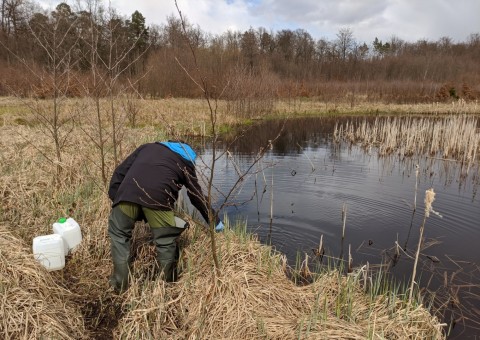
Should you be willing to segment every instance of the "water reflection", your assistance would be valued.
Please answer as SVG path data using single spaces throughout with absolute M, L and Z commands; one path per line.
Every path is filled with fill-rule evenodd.
M 313 150 L 330 142 L 329 136 L 333 131 L 337 120 L 346 121 L 350 118 L 324 118 L 320 119 L 316 118 L 313 119 L 275 120 L 268 121 L 241 129 L 241 134 L 243 137 L 239 139 L 233 144 L 232 149 L 235 153 L 242 154 L 252 154 L 258 152 L 258 147 L 266 144 L 268 140 L 272 140 L 281 132 L 281 134 L 273 146 L 273 154 L 278 155 L 284 155 L 297 154 L 300 150 L 298 143 L 304 148 L 309 148 Z M 225 135 L 225 141 L 231 141 L 238 131 L 234 131 L 231 136 Z
M 422 269 L 436 276 L 423 275 L 419 284 L 430 289 L 451 291 L 460 285 L 456 280 L 470 281 L 470 295 L 480 295 L 480 283 L 478 241 L 480 237 L 480 204 L 476 195 L 479 184 L 479 168 L 477 163 L 467 176 L 461 176 L 461 169 L 456 162 L 442 162 L 430 157 L 421 156 L 399 159 L 395 155 L 378 158 L 374 148 L 365 150 L 354 145 L 335 143 L 332 139 L 333 129 L 339 118 L 307 118 L 284 121 L 267 121 L 251 126 L 241 133 L 243 137 L 232 143 L 228 136 L 222 141 L 221 147 L 229 147 L 231 158 L 221 158 L 216 165 L 215 187 L 225 193 L 238 178 L 238 173 L 246 171 L 260 148 L 264 147 L 282 131 L 272 148 L 255 168 L 256 172 L 244 180 L 225 211 L 232 220 L 237 216 L 248 219 L 249 228 L 258 234 L 263 242 L 270 243 L 287 255 L 292 265 L 298 251 L 313 256 L 322 238 L 326 256 L 346 258 L 350 246 L 354 265 L 388 263 L 392 272 L 399 278 L 406 281 L 411 274 L 412 262 L 408 254 L 412 254 L 418 242 L 419 227 L 423 218 L 423 202 L 425 190 L 433 187 L 437 194 L 434 206 L 444 217 L 430 216 L 425 225 L 425 247 L 422 252 Z M 419 168 L 416 213 L 413 212 L 416 179 L 415 172 L 417 164 Z M 345 238 L 342 238 L 342 207 L 347 205 Z M 201 156 L 207 165 L 211 160 L 211 150 L 205 145 Z M 480 310 L 478 299 L 468 300 L 471 305 Z M 364 118 L 346 118 L 340 120 L 360 121 Z M 462 260 L 462 272 L 457 271 Z

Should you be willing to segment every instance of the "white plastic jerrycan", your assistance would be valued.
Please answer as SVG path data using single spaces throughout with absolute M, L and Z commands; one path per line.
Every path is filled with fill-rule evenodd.
M 49 271 L 59 270 L 64 268 L 65 264 L 65 260 L 64 241 L 60 235 L 54 234 L 48 235 L 38 236 L 33 239 L 33 252 L 35 260 L 39 262 Z
M 63 238 L 65 247 L 65 255 L 66 255 L 77 246 L 81 243 L 82 239 L 81 229 L 78 223 L 72 218 L 60 218 L 57 222 L 53 223 L 53 233 L 59 235 Z

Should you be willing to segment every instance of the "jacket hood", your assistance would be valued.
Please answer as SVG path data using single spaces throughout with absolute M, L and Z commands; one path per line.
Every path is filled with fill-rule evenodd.
M 188 161 L 189 161 L 194 164 L 197 157 L 196 153 L 195 152 L 187 143 L 169 141 L 167 142 L 159 142 L 159 144 L 161 144 L 165 146 L 174 152 L 178 154 L 183 158 Z

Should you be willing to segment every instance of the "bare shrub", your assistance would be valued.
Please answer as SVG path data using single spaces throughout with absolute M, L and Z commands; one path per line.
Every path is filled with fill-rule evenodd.
M 124 112 L 131 127 L 135 129 L 137 122 L 140 111 L 140 108 L 134 97 L 134 96 L 129 95 L 128 94 L 126 98 L 122 100 L 121 105 Z
M 462 86 L 462 97 L 467 100 L 475 100 L 476 98 L 474 91 L 467 83 L 463 83 Z
M 248 71 L 242 68 L 235 68 L 230 74 L 229 79 L 231 79 L 230 83 L 225 92 L 225 98 L 227 101 L 227 113 L 235 115 L 244 118 L 250 118 L 270 113 L 274 107 L 277 79 L 273 74 L 263 74 L 255 75 Z

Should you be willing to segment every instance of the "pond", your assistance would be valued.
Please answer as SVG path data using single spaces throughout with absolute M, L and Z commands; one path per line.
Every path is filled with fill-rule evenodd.
M 433 209 L 439 214 L 431 213 L 425 224 L 425 246 L 422 251 L 419 266 L 421 286 L 438 292 L 439 299 L 454 299 L 453 309 L 446 314 L 447 322 L 457 319 L 451 335 L 464 337 L 480 333 L 480 286 L 480 226 L 480 202 L 477 193 L 480 181 L 478 163 L 465 176 L 457 162 L 439 160 L 435 158 L 419 155 L 399 160 L 397 156 L 379 157 L 374 147 L 366 151 L 359 146 L 333 142 L 332 136 L 336 122 L 360 118 L 305 118 L 282 121 L 267 121 L 254 124 L 242 132 L 242 137 L 233 142 L 226 138 L 220 142 L 219 152 L 228 148 L 229 153 L 217 160 L 214 183 L 221 193 L 217 195 L 221 202 L 242 173 L 250 167 L 260 148 L 272 144 L 258 164 L 254 165 L 250 175 L 243 178 L 225 210 L 230 220 L 247 219 L 249 230 L 257 234 L 262 242 L 271 244 L 286 255 L 293 266 L 298 253 L 304 258 L 306 253 L 312 259 L 321 239 L 327 256 L 346 259 L 350 248 L 354 266 L 382 264 L 399 280 L 409 282 L 414 262 L 409 256 L 414 254 L 418 244 L 419 229 L 424 219 L 424 199 L 426 190 L 433 188 L 436 194 Z M 206 165 L 211 163 L 212 150 L 207 144 L 202 151 L 202 158 Z M 345 234 L 342 241 L 343 219 L 345 215 Z M 416 212 L 414 206 L 416 196 Z

